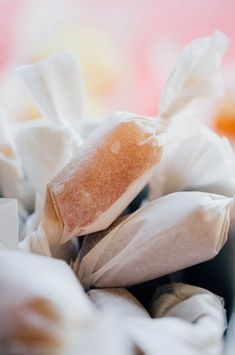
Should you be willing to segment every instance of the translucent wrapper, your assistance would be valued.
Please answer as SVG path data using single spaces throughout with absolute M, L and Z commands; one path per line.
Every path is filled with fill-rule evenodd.
M 70 349 L 74 344 L 76 338 L 79 333 L 79 325 L 82 329 L 85 325 L 84 322 L 89 322 L 92 316 L 92 305 L 90 304 L 70 269 L 64 262 L 38 256 L 28 255 L 18 252 L 13 252 L 1 251 L 0 258 L 0 285 L 1 289 L 0 300 L 0 316 L 1 320 L 0 331 L 1 344 L 0 347 L 2 354 L 31 354 L 66 354 L 65 349 Z M 78 332 L 74 333 L 76 329 Z
M 161 156 L 162 146 L 161 134 L 157 134 L 163 128 L 151 119 L 142 117 L 137 117 L 129 113 L 117 113 L 101 124 L 82 146 L 76 156 L 48 185 L 42 225 L 50 244 L 63 243 L 72 237 L 107 228 L 127 206 L 149 180 L 153 171 Z
M 17 71 L 24 81 L 29 91 L 43 115 L 44 119 L 39 121 L 27 123 L 19 127 L 16 137 L 17 149 L 28 176 L 36 192 L 35 214 L 28 223 L 28 231 L 35 230 L 41 218 L 45 195 L 46 186 L 51 179 L 61 170 L 72 157 L 74 153 L 82 142 L 80 134 L 82 109 L 82 81 L 77 59 L 75 53 L 64 53 L 52 56 L 46 59 L 33 64 L 18 67 Z
M 156 170 L 150 182 L 150 189 L 149 198 L 152 200 L 166 194 L 173 192 L 187 190 L 198 190 L 221 194 L 230 197 L 235 196 L 235 155 L 227 139 L 220 137 L 202 124 L 194 119 L 185 118 L 187 119 L 175 120 L 168 131 L 163 157 Z
M 17 198 L 20 204 L 21 204 L 21 208 L 29 210 L 33 208 L 33 195 L 31 187 L 27 179 L 26 178 L 16 152 L 16 149 L 13 135 L 5 116 L 1 111 L 0 116 L 0 191 L 1 195 L 7 198 Z
M 151 318 L 147 312 L 144 308 L 132 294 L 123 288 L 108 288 L 106 289 L 93 289 L 88 292 L 88 297 L 96 306 L 99 309 L 104 313 L 111 314 L 122 320 L 125 318 L 130 318 L 134 317 L 141 318 Z
M 85 236 L 84 245 L 86 249 L 85 254 L 82 247 L 74 265 L 74 271 L 87 290 L 92 286 L 101 287 L 122 287 L 147 281 L 213 258 L 219 251 L 226 241 L 230 224 L 235 222 L 235 205 L 234 200 L 222 196 L 200 192 L 178 192 L 160 198 L 149 203 L 135 212 L 106 234 L 102 232 L 101 236 L 95 236 L 97 243 L 92 242 L 94 235 Z
M 42 255 L 47 249 L 47 255 L 62 256 L 68 260 L 74 249 L 75 243 L 70 243 L 64 246 L 62 252 L 59 247 L 55 250 L 50 250 L 46 239 L 43 244 L 41 237 L 38 244 L 34 237 L 35 233 L 29 234 L 36 230 L 42 218 L 46 187 L 49 182 L 68 162 L 79 147 L 81 143 L 80 130 L 82 110 L 82 98 L 81 77 L 76 55 L 72 53 L 65 53 L 49 57 L 49 58 L 33 64 L 19 67 L 17 70 L 23 79 L 43 115 L 44 120 L 39 120 L 22 125 L 19 128 L 16 135 L 16 141 L 19 154 L 27 174 L 36 192 L 35 213 L 28 219 L 23 232 L 27 235 L 27 240 L 21 246 L 22 249 L 29 251 L 36 251 Z M 33 237 L 35 243 L 30 243 Z
M 129 113 L 119 112 L 115 114 L 98 127 L 79 150 L 75 157 L 67 165 L 48 185 L 43 217 L 41 225 L 29 244 L 36 245 L 35 239 L 41 240 L 46 239 L 44 243 L 53 248 L 64 243 L 73 237 L 83 235 L 105 229 L 113 222 L 150 180 L 156 166 L 161 158 L 163 145 L 165 138 L 165 131 L 170 119 L 187 105 L 193 98 L 218 95 L 221 91 L 217 86 L 220 76 L 217 72 L 229 40 L 221 33 L 216 32 L 213 36 L 197 40 L 188 45 L 182 53 L 163 91 L 160 107 L 160 116 L 156 119 L 144 117 Z
M 125 323 L 127 332 L 133 341 L 142 353 L 149 355 L 162 354 L 167 354 L 186 355 L 190 354 L 195 355 L 203 354 L 212 355 L 218 355 L 222 353 L 223 345 L 223 336 L 226 324 L 225 312 L 222 299 L 207 291 L 187 284 L 169 284 L 158 289 L 153 304 L 153 316 L 158 318 L 152 320 L 144 319 L 131 319 Z
M 160 100 L 160 116 L 166 119 L 170 118 L 184 109 L 196 97 L 206 98 L 219 96 L 223 94 L 223 80 L 221 74 L 217 71 L 220 65 L 224 54 L 228 47 L 229 43 L 229 39 L 222 33 L 216 30 L 211 37 L 206 37 L 197 39 L 191 42 L 185 47 L 181 53 L 162 93 Z
M 17 250 L 18 248 L 19 233 L 18 222 L 18 214 L 17 201 L 13 199 L 1 198 L 0 199 L 0 250 L 3 249 L 9 250 L 13 249 Z
M 195 355 L 203 354 L 214 355 L 221 354 L 223 343 L 223 334 L 226 327 L 226 321 L 225 312 L 222 299 L 204 289 L 185 284 L 173 283 L 158 288 L 155 294 L 151 305 L 152 315 L 155 319 L 151 319 L 145 310 L 138 303 L 133 296 L 123 289 L 93 289 L 88 292 L 89 297 L 104 314 L 108 313 L 115 317 L 121 333 L 127 337 L 132 345 L 131 354 L 138 354 L 155 355 L 156 353 L 163 354 L 191 354 Z
M 30 219 L 27 224 L 27 232 L 30 232 L 36 229 L 42 217 L 43 207 L 45 197 L 46 187 L 48 183 L 66 164 L 71 158 L 73 154 L 73 146 L 70 135 L 67 130 L 60 125 L 56 126 L 57 125 L 52 126 L 47 120 L 38 120 L 25 124 L 21 124 L 17 131 L 16 138 L 16 144 L 19 156 L 32 186 L 34 188 L 36 195 L 35 214 Z
M 131 354 L 131 344 L 116 325 L 114 318 L 106 317 L 99 313 L 88 299 L 71 270 L 64 262 L 49 258 L 17 252 L 0 251 L 0 316 L 1 320 L 0 329 L 0 353 L 6 355 L 69 355 L 84 354 L 91 355 L 100 354 L 108 355 L 112 354 L 119 355 Z M 105 333 L 107 337 L 107 342 L 100 341 Z
M 76 54 L 72 52 L 57 54 L 38 62 L 28 65 L 24 65 L 17 68 L 17 71 L 24 81 L 35 102 L 42 113 L 43 117 L 47 119 L 55 125 L 61 124 L 68 130 L 74 143 L 75 147 L 81 143 L 80 133 L 81 119 L 83 111 L 83 97 L 82 92 L 83 90 L 80 70 Z

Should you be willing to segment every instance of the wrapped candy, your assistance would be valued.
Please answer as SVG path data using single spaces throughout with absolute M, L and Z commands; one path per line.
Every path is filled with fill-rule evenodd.
M 86 296 L 70 268 L 62 261 L 35 255 L 28 255 L 20 252 L 6 251 L 0 251 L 0 316 L 1 320 L 0 329 L 0 353 L 6 355 L 68 355 L 83 354 L 94 355 L 98 353 L 106 355 L 113 354 L 117 355 L 130 354 L 131 345 L 116 326 L 114 318 L 102 316 L 95 308 Z M 100 342 L 103 333 L 109 337 L 107 342 Z
M 140 118 L 125 113 L 115 115 L 100 126 L 88 139 L 79 150 L 77 155 L 48 185 L 44 213 L 41 226 L 49 245 L 53 248 L 75 236 L 102 229 L 108 227 L 112 222 L 138 193 L 148 181 L 161 155 L 161 148 L 160 137 L 155 136 L 158 126 L 153 120 L 146 118 Z
M 152 302 L 151 307 L 152 315 L 155 319 L 151 319 L 147 313 L 125 289 L 104 289 L 100 290 L 94 289 L 89 291 L 88 294 L 91 299 L 104 314 L 109 313 L 116 317 L 116 324 L 119 324 L 120 331 L 127 337 L 132 344 L 133 348 L 132 355 L 142 353 L 149 355 L 153 355 L 157 352 L 167 354 L 200 354 L 205 352 L 211 355 L 216 355 L 221 353 L 223 342 L 223 335 L 226 325 L 225 311 L 223 305 L 223 300 L 211 293 L 203 289 L 186 284 L 175 283 L 162 286 L 157 289 Z
M 97 128 L 79 150 L 76 156 L 68 164 L 48 185 L 44 210 L 42 221 L 36 234 L 29 241 L 31 250 L 41 249 L 43 253 L 56 246 L 64 243 L 73 237 L 87 234 L 107 228 L 121 213 L 150 179 L 161 157 L 166 128 L 171 118 L 191 102 L 193 98 L 217 95 L 221 92 L 218 68 L 228 43 L 227 39 L 223 34 L 216 32 L 213 36 L 194 41 L 185 48 L 176 65 L 175 69 L 171 75 L 163 92 L 160 105 L 160 117 L 156 119 L 144 117 L 129 113 L 116 113 Z
M 220 137 L 195 119 L 190 119 L 187 117 L 183 119 L 175 120 L 169 129 L 167 135 L 167 142 L 165 146 L 163 157 L 156 170 L 149 184 L 149 198 L 152 200 L 166 194 L 178 191 L 189 190 L 197 190 L 215 193 L 232 197 L 235 193 L 235 156 L 228 140 L 224 137 Z
M 81 247 L 80 253 L 83 257 L 78 256 L 74 266 L 74 271 L 87 290 L 92 286 L 101 287 L 122 287 L 144 282 L 213 258 L 219 251 L 226 241 L 230 224 L 235 222 L 235 200 L 217 195 L 194 191 L 196 192 L 179 192 L 162 197 L 147 204 L 131 215 L 115 227 L 107 234 L 103 231 L 101 236 L 95 237 L 97 243 L 92 245 L 93 236 L 89 235 L 85 237 L 84 245 L 86 249 L 85 254 Z
M 1 290 L 0 297 L 0 316 L 1 320 L 0 331 L 0 354 L 59 354 L 66 353 L 66 347 L 70 355 L 69 350 L 74 344 L 79 333 L 79 325 L 82 329 L 84 322 L 91 322 L 93 309 L 82 290 L 70 269 L 64 262 L 50 259 L 39 256 L 28 255 L 18 252 L 0 251 L 0 286 Z
M 158 317 L 152 320 L 144 319 L 130 319 L 125 324 L 125 330 L 141 352 L 148 355 L 161 354 L 167 354 L 186 355 L 190 354 L 197 355 L 203 354 L 214 355 L 218 355 L 222 353 L 223 345 L 223 335 L 226 328 L 226 324 L 225 311 L 223 305 L 223 300 L 208 291 L 186 284 L 170 284 L 159 288 L 156 293 L 152 306 L 153 317 Z

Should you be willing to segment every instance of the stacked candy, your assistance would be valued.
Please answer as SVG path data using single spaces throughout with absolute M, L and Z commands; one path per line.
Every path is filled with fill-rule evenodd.
M 127 112 L 116 112 L 99 125 L 83 143 L 81 136 L 81 126 L 86 124 L 81 119 L 79 71 L 73 54 L 59 55 L 18 69 L 43 115 L 43 120 L 19 125 L 11 135 L 16 152 L 14 156 L 22 175 L 17 181 L 21 186 L 27 182 L 34 193 L 34 211 L 25 221 L 21 231 L 21 242 L 15 246 L 16 251 L 9 251 L 11 235 L 7 235 L 6 228 L 2 240 L 0 284 L 0 348 L 3 354 L 196 354 L 219 354 L 222 348 L 222 341 L 225 324 L 223 303 L 218 297 L 208 291 L 184 284 L 172 283 L 162 286 L 172 273 L 215 257 L 227 240 L 230 225 L 235 222 L 235 156 L 227 140 L 218 136 L 191 117 L 190 105 L 194 98 L 204 98 L 222 95 L 221 78 L 218 69 L 228 44 L 227 38 L 219 31 L 210 36 L 193 41 L 183 51 L 162 93 L 159 117 L 146 117 Z M 140 285 L 154 279 L 158 285 L 156 292 L 147 300 L 146 310 L 133 295 L 137 296 L 132 285 Z M 3 186 L 8 182 L 0 165 L 1 187 L 5 197 L 13 197 L 4 192 Z M 6 144 L 4 140 L 0 147 L 4 159 L 9 159 Z M 16 206 L 12 204 L 8 216 L 13 216 Z M 24 197 L 16 195 L 25 210 Z M 148 186 L 144 199 L 142 190 Z M 157 280 L 162 276 L 167 276 L 162 282 Z M 137 194 L 140 207 L 135 203 Z M 132 294 L 123 287 L 129 287 Z

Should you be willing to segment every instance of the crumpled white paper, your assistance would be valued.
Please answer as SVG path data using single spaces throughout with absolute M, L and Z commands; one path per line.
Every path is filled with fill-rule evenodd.
M 102 287 L 122 287 L 139 283 L 156 278 L 213 258 L 219 251 L 226 241 L 230 224 L 235 222 L 235 200 L 222 196 L 194 191 L 196 192 L 178 192 L 162 197 L 147 204 L 128 217 L 106 234 L 105 231 L 85 237 L 87 253 L 85 255 L 81 249 L 74 266 L 74 270 L 84 287 L 88 290 L 91 286 Z M 98 238 L 98 242 L 94 245 L 91 238 Z M 91 240 L 91 249 L 87 248 Z
M 221 194 L 230 197 L 235 196 L 235 155 L 233 150 L 228 141 L 225 137 L 220 137 L 198 121 L 189 117 L 185 117 L 174 121 L 167 133 L 167 140 L 161 161 L 158 165 L 152 178 L 149 185 L 150 187 L 149 198 L 152 200 L 166 194 L 178 191 L 189 190 L 197 190 Z M 192 116 L 190 112 L 184 116 Z

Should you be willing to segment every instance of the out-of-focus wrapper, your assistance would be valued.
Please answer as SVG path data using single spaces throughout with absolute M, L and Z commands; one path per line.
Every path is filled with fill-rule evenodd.
M 149 203 L 135 212 L 108 233 L 91 248 L 83 257 L 78 256 L 73 269 L 84 286 L 88 290 L 91 286 L 102 287 L 122 287 L 132 285 L 156 278 L 213 258 L 226 242 L 230 223 L 235 223 L 235 204 L 233 199 L 222 196 L 194 191 L 196 192 L 180 192 L 167 195 Z M 85 237 L 89 245 L 89 239 L 93 237 L 89 235 Z M 82 247 L 80 253 L 83 254 Z
M 152 306 L 153 316 L 157 318 L 150 321 L 145 319 L 131 319 L 125 322 L 126 330 L 131 339 L 142 352 L 147 355 L 164 354 L 189 355 L 187 354 L 198 355 L 204 354 L 211 355 L 218 355 L 222 353 L 223 345 L 223 335 L 226 328 L 226 321 L 225 312 L 222 299 L 204 289 L 185 284 L 170 284 L 159 288 L 156 293 Z
M 93 289 L 88 292 L 88 296 L 90 300 L 94 303 L 96 307 L 104 313 L 111 314 L 122 320 L 125 318 L 129 318 L 136 317 L 146 318 L 150 317 L 148 313 L 144 308 L 132 294 L 123 288 L 107 288 L 105 289 Z
M 82 141 L 80 136 L 82 108 L 82 83 L 79 65 L 75 53 L 66 53 L 55 55 L 41 61 L 28 65 L 20 66 L 17 70 L 42 113 L 44 120 L 33 122 L 27 122 L 20 126 L 16 134 L 16 139 L 17 149 L 27 174 L 36 192 L 37 199 L 35 208 L 36 210 L 33 220 L 31 219 L 30 228 L 35 230 L 41 218 L 45 196 L 46 185 L 67 163 L 72 157 L 75 149 L 76 152 Z
M 70 354 L 69 350 L 74 344 L 79 333 L 79 327 L 83 328 L 87 322 L 91 321 L 93 308 L 87 299 L 82 289 L 68 266 L 63 262 L 39 256 L 25 254 L 18 252 L 1 251 L 0 260 L 1 265 L 0 270 L 0 285 L 1 289 L 0 302 L 0 309 L 1 321 L 0 330 L 1 346 L 0 344 L 1 353 L 8 354 L 61 354 L 63 349 L 68 348 L 68 354 Z
M 40 243 L 30 243 L 42 217 L 45 198 L 46 186 L 50 181 L 69 161 L 81 143 L 80 131 L 82 110 L 82 94 L 80 69 L 75 54 L 71 53 L 65 53 L 49 57 L 49 58 L 33 64 L 19 67 L 18 71 L 25 83 L 42 113 L 45 119 L 34 122 L 26 123 L 19 128 L 16 135 L 16 141 L 19 154 L 27 174 L 36 192 L 35 212 L 27 221 L 24 232 L 28 236 L 26 241 L 21 245 L 21 249 L 29 251 L 37 251 L 42 255 L 47 248 L 47 255 L 53 254 L 53 256 L 62 255 L 67 259 L 74 249 L 75 243 L 71 242 L 64 246 L 62 254 L 59 247 L 50 251 L 46 239 L 43 244 L 41 237 Z
M 15 198 L 18 200 L 22 210 L 31 210 L 33 206 L 33 192 L 28 180 L 26 178 L 21 165 L 19 159 L 15 145 L 13 133 L 3 112 L 0 112 L 0 193 L 3 197 L 10 198 Z
M 169 129 L 167 135 L 167 141 L 165 145 L 163 157 L 156 170 L 150 182 L 149 195 L 150 200 L 152 200 L 166 194 L 178 191 L 189 190 L 197 190 L 220 194 L 230 197 L 235 196 L 235 154 L 228 140 L 224 137 L 220 137 L 202 124 L 194 119 L 187 118 L 176 120 Z
M 197 39 L 192 41 L 185 47 L 181 53 L 162 93 L 160 100 L 160 117 L 166 120 L 177 114 L 190 104 L 195 97 L 205 98 L 221 96 L 224 92 L 222 76 L 218 69 L 229 44 L 229 39 L 221 32 L 215 31 L 212 36 Z
M 14 199 L 0 198 L 0 251 L 1 249 L 12 250 L 17 250 L 18 248 L 19 234 L 18 214 L 17 201 Z
M 18 129 L 16 136 L 16 144 L 20 158 L 29 179 L 35 191 L 36 195 L 35 213 L 34 214 L 27 223 L 26 233 L 27 232 L 35 231 L 42 217 L 43 207 L 45 197 L 46 187 L 48 183 L 66 164 L 71 158 L 73 154 L 72 142 L 69 133 L 61 126 L 53 126 L 44 120 L 37 120 L 26 124 L 22 124 Z
M 106 355 L 112 354 L 119 355 L 132 354 L 130 342 L 125 338 L 116 325 L 114 318 L 105 317 L 97 311 L 85 294 L 70 268 L 62 261 L 35 255 L 24 254 L 20 252 L 0 251 L 0 315 L 1 319 L 0 330 L 0 353 L 6 355 L 68 355 L 83 354 L 94 355 L 98 353 Z M 100 341 L 104 334 L 108 337 L 106 342 Z
M 167 132 L 167 141 L 164 148 L 163 157 L 152 178 L 150 184 L 150 200 L 156 198 L 168 193 L 183 190 L 192 189 L 205 191 L 233 196 L 235 192 L 235 181 L 234 177 L 235 161 L 234 155 L 228 142 L 225 138 L 221 138 L 200 123 L 189 119 L 192 114 L 192 112 L 182 114 L 188 117 L 185 119 L 175 119 Z M 166 120 L 170 117 L 178 114 L 189 105 L 194 97 L 200 97 L 204 98 L 221 96 L 224 91 L 224 87 L 222 77 L 218 69 L 224 54 L 230 41 L 220 32 L 216 31 L 212 36 L 194 40 L 182 52 L 170 77 L 162 94 L 160 102 L 160 119 Z
M 162 95 L 159 118 L 153 119 L 128 113 L 117 113 L 111 117 L 98 127 L 79 150 L 75 158 L 71 160 L 68 164 L 48 185 L 43 218 L 40 230 L 44 232 L 33 238 L 46 239 L 50 248 L 64 243 L 73 237 L 83 235 L 105 229 L 114 221 L 149 181 L 157 164 L 161 158 L 162 148 L 165 138 L 165 131 L 170 119 L 196 97 L 202 97 L 220 94 L 217 83 L 219 78 L 218 69 L 228 43 L 227 38 L 221 33 L 216 32 L 212 37 L 205 38 L 194 41 L 186 47 L 179 59 L 174 70 L 167 83 Z M 37 243 L 34 239 L 33 244 Z
M 73 141 L 75 150 L 81 143 L 80 131 L 81 125 L 81 120 L 83 112 L 83 84 L 77 57 L 74 52 L 67 52 L 65 53 L 57 54 L 38 62 L 31 64 L 18 67 L 17 71 L 24 81 L 36 104 L 42 113 L 43 117 L 47 119 L 56 126 L 61 125 L 69 132 Z

